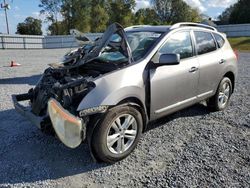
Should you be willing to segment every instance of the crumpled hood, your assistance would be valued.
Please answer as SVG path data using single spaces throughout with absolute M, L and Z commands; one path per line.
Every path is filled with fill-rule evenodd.
M 123 28 L 120 24 L 117 23 L 111 24 L 103 34 L 101 38 L 96 41 L 93 47 L 90 51 L 90 52 L 86 54 L 80 62 L 80 64 L 89 62 L 90 61 L 96 58 L 101 54 L 105 47 L 109 45 L 109 44 L 118 47 L 120 47 L 120 52 L 126 56 L 130 61 L 132 57 L 131 52 L 131 51 L 127 38 L 126 34 Z M 117 33 L 121 38 L 121 41 L 119 42 L 111 42 L 110 40 L 113 34 Z
M 110 25 L 100 38 L 96 40 L 93 44 L 89 44 L 78 49 L 73 51 L 67 55 L 63 64 L 57 64 L 59 63 L 54 64 L 50 64 L 51 67 L 56 68 L 70 68 L 79 66 L 89 62 L 95 59 L 100 56 L 106 47 L 109 46 L 117 48 L 124 56 L 128 58 L 129 63 L 131 62 L 132 58 L 131 51 L 126 34 L 123 28 L 120 24 L 116 23 Z M 121 37 L 121 41 L 117 42 L 111 41 L 113 34 L 117 34 Z M 67 65 L 67 62 L 69 62 L 74 59 L 75 59 L 74 63 L 72 64 Z

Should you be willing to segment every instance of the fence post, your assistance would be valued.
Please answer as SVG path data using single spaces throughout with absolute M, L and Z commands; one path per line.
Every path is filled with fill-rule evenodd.
M 1 41 L 2 45 L 2 49 L 5 49 L 5 42 L 4 38 L 5 40 L 4 36 L 1 36 L 2 43 Z
M 25 50 L 26 48 L 26 39 L 27 38 L 23 37 L 23 44 Z
M 3 36 L 1 36 L 1 49 L 3 49 Z

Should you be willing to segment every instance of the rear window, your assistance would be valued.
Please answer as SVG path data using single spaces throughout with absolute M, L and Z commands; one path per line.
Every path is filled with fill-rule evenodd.
M 216 44 L 213 37 L 211 33 L 200 31 L 194 31 L 195 39 L 196 39 L 197 49 L 198 55 L 200 55 L 211 52 L 216 50 Z
M 214 36 L 216 40 L 219 47 L 219 48 L 223 47 L 223 46 L 225 42 L 224 38 L 218 34 L 214 33 Z

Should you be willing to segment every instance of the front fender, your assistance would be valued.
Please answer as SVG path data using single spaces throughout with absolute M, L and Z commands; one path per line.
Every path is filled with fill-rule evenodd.
M 145 97 L 145 89 L 142 85 L 142 87 L 135 85 L 130 86 L 126 85 L 120 84 L 117 86 L 115 86 L 109 82 L 104 78 L 98 83 L 97 83 L 96 87 L 87 94 L 80 103 L 77 109 L 77 111 L 81 111 L 81 110 L 104 105 L 111 106 L 118 104 L 121 101 L 127 98 L 133 97 L 139 99 L 144 105 Z

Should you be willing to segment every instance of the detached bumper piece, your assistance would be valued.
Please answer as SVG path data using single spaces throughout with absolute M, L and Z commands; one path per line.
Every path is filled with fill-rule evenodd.
M 85 139 L 86 131 L 86 126 L 85 122 L 81 119 L 73 115 L 66 110 L 61 106 L 59 102 L 58 102 L 53 98 L 49 100 L 48 105 L 48 111 L 52 124 L 53 127 L 57 135 L 62 142 L 67 146 L 71 148 L 75 148 L 80 145 L 83 140 Z
M 24 106 L 20 103 L 18 102 L 23 101 L 30 100 L 31 98 L 30 94 L 28 93 L 24 93 L 26 94 L 12 95 L 12 97 L 13 103 L 16 110 L 19 113 L 23 116 L 25 117 L 34 124 L 40 129 L 43 129 L 42 124 L 45 120 L 46 119 L 45 117 L 37 116 L 31 112 L 31 107 L 26 107 Z

